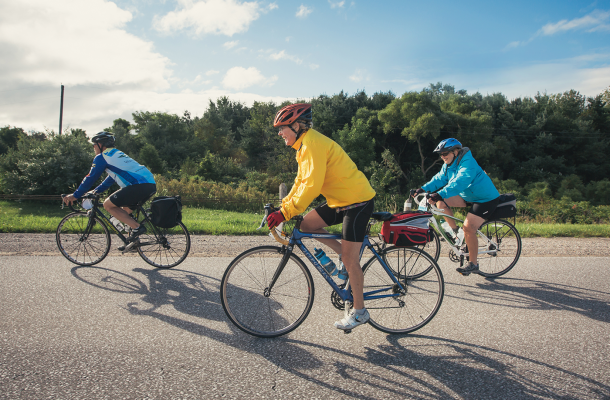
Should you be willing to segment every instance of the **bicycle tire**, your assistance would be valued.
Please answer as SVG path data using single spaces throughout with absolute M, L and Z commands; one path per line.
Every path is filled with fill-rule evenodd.
M 307 317 L 313 305 L 314 295 L 314 284 L 311 274 L 302 260 L 296 255 L 292 254 L 270 293 L 266 290 L 283 256 L 283 248 L 272 246 L 259 246 L 246 251 L 236 257 L 227 268 L 222 278 L 220 288 L 221 302 L 228 319 L 241 330 L 253 336 L 268 338 L 280 336 L 288 333 L 297 328 Z
M 109 231 L 106 225 L 96 216 L 90 217 L 86 212 L 75 212 L 67 215 L 60 222 L 56 231 L 56 242 L 62 255 L 70 261 L 78 265 L 84 266 L 88 266 L 96 264 L 102 261 L 108 255 L 110 248 L 111 240 Z M 94 225 L 88 235 L 86 232 L 90 219 L 94 220 Z
M 138 237 L 140 243 L 137 247 L 137 252 L 145 262 L 155 267 L 165 269 L 171 268 L 180 264 L 188 255 L 191 246 L 190 235 L 187 229 L 181 222 L 176 226 L 172 228 L 166 228 L 152 227 L 149 222 L 144 222 L 147 227 L 147 232 Z
M 370 315 L 369 323 L 375 328 L 381 331 L 392 334 L 413 332 L 421 328 L 431 321 L 441 306 L 444 295 L 444 278 L 438 265 L 429 254 L 413 247 L 391 247 L 386 250 L 383 259 L 394 275 L 406 289 L 403 294 L 397 297 L 388 297 L 377 299 L 365 299 L 365 305 Z M 398 287 L 392 280 L 378 258 L 374 256 L 363 266 L 364 280 L 364 292 L 378 290 L 384 287 L 391 287 L 394 292 L 398 292 Z M 410 278 L 417 275 L 422 275 L 417 279 Z M 425 270 L 429 270 L 429 273 L 421 274 Z
M 433 258 L 436 263 L 440 257 L 441 245 L 440 238 L 437 232 L 432 228 L 432 240 L 424 245 L 418 246 L 416 247 L 425 252 Z M 430 267 L 412 276 L 408 276 L 412 279 L 416 279 L 421 277 L 429 273 L 432 269 L 432 265 Z
M 494 278 L 505 274 L 511 270 L 517 262 L 520 256 L 522 248 L 522 243 L 520 235 L 515 227 L 509 222 L 502 220 L 491 220 L 482 224 L 477 233 L 483 235 L 493 242 L 490 246 L 483 240 L 479 238 L 479 251 L 483 251 L 492 250 L 494 246 L 498 252 L 489 254 L 478 254 L 477 259 L 479 266 L 479 275 L 489 278 Z

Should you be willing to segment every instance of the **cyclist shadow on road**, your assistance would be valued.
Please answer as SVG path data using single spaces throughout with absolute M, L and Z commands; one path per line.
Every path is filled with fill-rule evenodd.
M 532 280 L 513 278 L 502 278 L 494 280 L 489 280 L 476 284 L 478 291 L 466 290 L 468 294 L 473 295 L 472 300 L 497 306 L 536 310 L 562 310 L 575 312 L 589 318 L 603 322 L 610 322 L 610 293 L 569 285 Z
M 143 307 L 137 302 L 129 302 L 124 308 L 134 316 L 148 316 L 201 337 L 211 339 L 240 350 L 263 357 L 277 370 L 300 378 L 318 387 L 347 396 L 359 398 L 390 398 L 421 397 L 448 398 L 458 397 L 481 398 L 506 397 L 527 399 L 532 398 L 569 396 L 573 398 L 610 397 L 610 387 L 581 375 L 535 360 L 488 347 L 479 346 L 463 341 L 419 335 L 387 335 L 387 343 L 364 348 L 364 352 L 352 352 L 336 346 L 322 345 L 313 341 L 293 339 L 288 336 L 271 339 L 262 339 L 247 335 L 229 323 L 219 302 L 219 279 L 184 270 L 150 270 L 137 268 L 133 270 L 138 276 L 98 267 L 74 267 L 71 273 L 80 280 L 98 288 L 140 296 L 139 300 L 147 306 Z M 572 382 L 572 388 L 565 389 L 579 392 L 557 392 L 556 383 L 562 379 Z M 274 384 L 274 389 L 278 395 L 285 389 L 287 394 L 292 388 Z M 161 307 L 171 305 L 182 317 Z M 216 329 L 212 325 L 227 321 Z

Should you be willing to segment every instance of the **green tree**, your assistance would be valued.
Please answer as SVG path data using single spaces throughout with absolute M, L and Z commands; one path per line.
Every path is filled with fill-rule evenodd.
M 159 155 L 158 151 L 154 146 L 147 142 L 142 148 L 139 155 L 139 161 L 144 165 L 154 174 L 161 174 L 165 172 L 165 164 Z
M 388 134 L 394 131 L 398 131 L 410 142 L 415 142 L 419 151 L 420 163 L 419 167 L 423 176 L 426 177 L 431 168 L 440 163 L 439 159 L 435 158 L 432 162 L 425 162 L 430 159 L 425 154 L 430 154 L 428 147 L 430 141 L 439 137 L 442 124 L 440 119 L 441 111 L 438 103 L 435 102 L 433 96 L 425 90 L 419 93 L 413 92 L 407 92 L 400 98 L 393 100 L 386 108 L 379 112 L 378 117 L 383 125 L 384 132 Z M 395 149 L 399 163 L 401 154 L 405 148 L 404 145 Z
M 27 136 L 23 129 L 15 127 L 6 126 L 1 128 L 0 129 L 0 155 L 7 153 L 9 149 L 18 147 L 17 146 L 18 141 Z
M 4 193 L 21 194 L 53 195 L 73 192 L 91 167 L 91 163 L 94 156 L 93 148 L 87 138 L 80 134 L 72 135 L 62 135 L 50 134 L 48 139 L 40 140 L 40 136 L 27 136 L 18 141 L 16 148 L 10 148 L 6 154 L 0 156 L 0 190 Z

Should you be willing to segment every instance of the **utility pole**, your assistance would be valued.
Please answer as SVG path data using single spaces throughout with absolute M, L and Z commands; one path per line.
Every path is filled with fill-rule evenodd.
M 64 91 L 64 86 L 62 83 L 61 88 L 61 92 L 60 109 L 59 128 L 59 133 L 61 136 L 62 131 L 63 109 Z

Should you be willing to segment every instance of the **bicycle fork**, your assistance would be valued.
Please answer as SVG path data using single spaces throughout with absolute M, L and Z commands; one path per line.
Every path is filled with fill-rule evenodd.
M 292 252 L 292 248 L 288 249 L 289 248 L 283 248 L 284 252 L 283 256 L 270 282 L 268 287 L 265 288 L 263 293 L 264 297 L 271 297 L 271 292 L 274 286 L 286 265 L 289 259 Z

